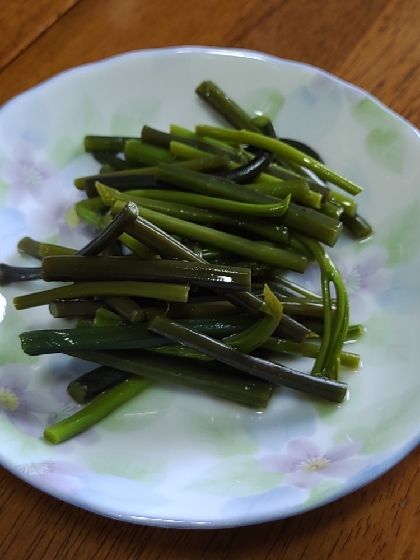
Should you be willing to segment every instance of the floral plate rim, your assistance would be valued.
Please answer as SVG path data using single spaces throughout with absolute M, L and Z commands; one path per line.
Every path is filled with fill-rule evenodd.
M 413 436 L 405 445 L 393 449 L 391 454 L 381 463 L 375 471 L 353 483 L 345 483 L 336 491 L 326 497 L 306 506 L 292 506 L 282 511 L 281 515 L 269 514 L 253 514 L 249 516 L 208 521 L 189 521 L 172 519 L 145 517 L 116 512 L 105 508 L 91 507 L 89 503 L 75 499 L 29 479 L 0 455 L 0 459 L 3 466 L 19 478 L 39 489 L 67 502 L 93 512 L 113 518 L 148 525 L 156 526 L 190 528 L 219 528 L 253 524 L 276 520 L 299 514 L 324 505 L 342 497 L 364 486 L 382 475 L 399 462 L 420 443 L 420 433 Z M 87 72 L 93 67 L 101 66 L 121 58 L 156 56 L 179 55 L 192 53 L 240 57 L 250 59 L 256 59 L 266 62 L 270 61 L 282 65 L 288 65 L 298 68 L 309 68 L 333 81 L 362 95 L 371 100 L 384 111 L 408 125 L 412 132 L 420 139 L 420 131 L 409 122 L 366 91 L 328 72 L 309 64 L 284 59 L 257 51 L 244 49 L 235 49 L 199 46 L 180 46 L 167 48 L 149 49 L 119 54 L 100 61 L 84 64 L 64 71 L 29 89 L 6 102 L 0 109 L 0 113 L 17 100 L 34 92 L 41 90 L 55 80 L 59 80 L 64 76 Z

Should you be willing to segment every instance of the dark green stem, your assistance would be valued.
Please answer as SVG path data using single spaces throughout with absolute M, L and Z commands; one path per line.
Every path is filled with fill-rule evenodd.
M 207 336 L 193 331 L 162 316 L 157 315 L 148 323 L 149 329 L 174 341 L 190 347 L 234 368 L 251 374 L 273 383 L 308 393 L 312 395 L 336 402 L 342 402 L 347 394 L 347 385 L 326 378 L 309 376 L 293 369 L 248 355 Z
M 351 216 L 347 214 L 342 214 L 341 219 L 346 229 L 354 238 L 359 240 L 366 239 L 372 236 L 373 232 L 372 226 L 362 217 L 358 214 Z
M 14 283 L 30 281 L 37 280 L 41 278 L 41 267 L 22 267 L 10 265 L 4 263 L 0 263 L 0 286 L 4 286 L 9 285 Z
M 248 144 L 271 151 L 275 154 L 288 161 L 289 160 L 311 170 L 321 179 L 331 182 L 350 194 L 356 195 L 362 191 L 361 187 L 349 180 L 341 176 L 313 158 L 282 142 L 257 133 L 246 130 L 235 130 L 225 129 L 204 125 L 197 125 L 196 132 L 200 135 L 207 136 L 226 141 L 230 141 L 239 144 Z
M 253 122 L 251 117 L 238 105 L 230 98 L 212 81 L 204 81 L 196 88 L 196 92 L 199 97 L 214 109 L 221 115 L 231 124 L 236 128 L 250 130 L 256 132 L 260 132 L 258 126 Z
M 70 281 L 74 282 L 89 281 L 102 281 L 129 280 L 145 282 L 163 282 L 222 288 L 236 290 L 251 290 L 251 275 L 249 269 L 235 267 L 224 265 L 217 265 L 170 260 L 150 260 L 146 261 L 124 257 L 105 257 L 62 256 L 64 257 L 48 257 L 44 259 L 42 266 L 42 278 L 47 281 Z
M 209 227 L 204 226 L 192 223 L 156 212 L 145 208 L 139 208 L 139 215 L 143 218 L 150 221 L 170 234 L 180 235 L 185 238 L 205 243 L 257 261 L 262 262 L 298 272 L 302 272 L 306 269 L 307 259 L 300 255 L 278 248 L 248 240 L 244 241 L 242 237 L 215 230 Z M 100 186 L 100 192 L 104 197 L 104 202 L 107 203 L 107 194 L 108 188 L 104 186 Z M 120 208 L 120 204 L 117 200 L 112 210 L 118 211 Z M 131 231 L 135 227 L 136 223 L 135 221 L 131 227 Z
M 139 140 L 128 140 L 124 146 L 124 154 L 126 158 L 147 166 L 155 166 L 162 162 L 171 163 L 175 162 L 175 158 L 167 149 L 163 149 L 159 147 L 147 144 Z
M 76 357 L 101 364 L 113 367 L 138 375 L 149 377 L 154 380 L 183 386 L 192 389 L 202 390 L 209 394 L 257 409 L 265 409 L 271 396 L 273 387 L 270 383 L 246 374 L 232 374 L 231 369 L 219 364 L 208 363 L 185 359 L 179 359 L 175 360 L 171 357 L 153 354 L 139 353 L 135 351 L 127 350 L 125 351 L 79 352 L 69 354 Z
M 100 366 L 84 374 L 70 382 L 67 388 L 68 394 L 79 404 L 85 404 L 104 392 L 132 377 L 132 375 L 117 369 L 104 366 Z
M 168 301 L 177 301 L 184 302 L 188 300 L 189 286 L 171 284 L 123 281 L 117 282 L 85 282 L 33 293 L 15 297 L 13 301 L 16 309 L 20 310 L 43 305 L 48 304 L 52 301 L 63 299 L 76 299 L 86 297 L 119 296 L 123 295 L 127 296 L 153 298 Z
M 18 243 L 17 247 L 19 252 L 23 253 L 25 255 L 41 260 L 39 252 L 40 246 L 40 242 L 37 241 L 29 237 L 23 237 Z

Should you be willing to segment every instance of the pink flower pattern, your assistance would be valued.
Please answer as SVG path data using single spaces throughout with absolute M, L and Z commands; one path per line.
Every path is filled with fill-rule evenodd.
M 359 442 L 350 442 L 335 446 L 323 453 L 311 440 L 303 438 L 290 441 L 287 446 L 287 454 L 274 454 L 264 456 L 259 463 L 261 470 L 265 471 L 285 474 L 284 484 L 301 488 L 311 489 L 319 485 L 327 478 L 350 478 L 367 466 L 365 459 L 355 456 L 360 450 L 363 444 Z
M 338 254 L 334 258 L 345 282 L 349 297 L 353 322 L 362 323 L 369 319 L 374 310 L 375 298 L 390 288 L 393 275 L 393 271 L 385 267 L 388 257 L 388 251 L 383 246 L 377 245 L 370 245 L 357 254 Z
M 30 376 L 23 371 L 24 368 L 18 364 L 9 364 L 0 368 L 0 413 L 5 414 L 8 418 L 19 430 L 28 435 L 35 437 L 40 437 L 47 425 L 48 417 L 53 410 L 55 405 L 55 400 L 47 395 L 36 392 L 29 389 Z
M 26 216 L 30 235 L 42 239 L 57 233 L 61 243 L 72 240 L 74 234 L 67 222 L 68 211 L 82 197 L 82 193 L 73 187 L 67 189 L 57 168 L 45 159 L 41 159 L 31 145 L 25 141 L 21 141 L 17 146 L 11 158 L 3 160 L 0 169 L 0 175 L 9 186 L 6 192 L 6 204 L 11 207 L 19 208 Z
M 389 254 L 387 249 L 380 245 L 368 245 L 355 254 L 353 250 L 346 247 L 328 250 L 341 274 L 345 283 L 349 297 L 352 323 L 363 323 L 367 321 L 374 311 L 376 298 L 390 288 L 394 272 L 390 269 L 385 267 Z M 309 265 L 304 275 L 293 274 L 289 275 L 292 280 L 305 286 L 313 292 L 321 294 L 319 266 L 315 263 Z
M 68 495 L 74 495 L 85 487 L 80 478 L 90 473 L 85 467 L 69 462 L 60 460 L 48 461 L 34 462 L 18 465 L 17 470 L 22 477 L 29 482 L 37 486 L 49 488 L 47 490 L 55 490 Z
M 12 159 L 5 159 L 2 163 L 0 171 L 2 177 L 10 186 L 6 198 L 9 205 L 15 205 L 19 206 L 22 202 L 29 198 L 42 203 L 47 198 L 48 192 L 60 185 L 61 181 L 58 171 L 53 164 L 45 160 L 38 159 L 35 152 L 30 143 L 22 141 L 16 146 Z

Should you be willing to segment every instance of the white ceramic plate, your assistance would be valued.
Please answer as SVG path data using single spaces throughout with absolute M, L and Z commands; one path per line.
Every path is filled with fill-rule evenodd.
M 331 252 L 339 264 L 351 295 L 353 322 L 363 322 L 368 332 L 353 348 L 364 357 L 361 371 L 344 373 L 351 398 L 341 406 L 311 402 L 288 390 L 279 391 L 265 413 L 254 412 L 198 394 L 164 386 L 152 388 L 89 432 L 55 448 L 41 438 L 44 427 L 76 409 L 65 394 L 66 383 L 86 366 L 64 357 L 27 358 L 20 349 L 18 334 L 23 330 L 52 324 L 45 310 L 15 311 L 10 299 L 34 286 L 1 289 L 0 362 L 0 463 L 30 484 L 66 501 L 110 517 L 145 524 L 176 527 L 224 527 L 263 522 L 296 514 L 343 496 L 381 475 L 417 445 L 420 433 L 420 392 L 418 328 L 420 317 L 420 205 L 418 200 L 420 179 L 420 141 L 418 131 L 366 93 L 315 68 L 248 51 L 189 47 L 132 53 L 68 71 L 7 103 L 0 111 L 0 260 L 29 263 L 16 254 L 16 242 L 25 235 L 80 247 L 84 240 L 69 226 L 66 211 L 78 196 L 72 185 L 73 178 L 97 170 L 97 165 L 82 152 L 82 137 L 87 133 L 135 135 L 144 123 L 165 129 L 172 121 L 190 128 L 199 122 L 212 122 L 212 116 L 194 95 L 194 89 L 203 79 L 212 79 L 248 110 L 268 113 L 282 136 L 294 137 L 314 146 L 334 169 L 363 186 L 359 207 L 376 228 L 375 239 L 363 245 L 342 243 Z

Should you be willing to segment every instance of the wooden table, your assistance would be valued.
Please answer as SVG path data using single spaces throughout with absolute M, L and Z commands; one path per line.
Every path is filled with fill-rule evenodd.
M 44 0 L 30 3 L 22 0 L 3 2 L 0 29 L 0 103 L 67 68 L 134 49 L 193 44 L 254 49 L 319 66 L 371 92 L 414 124 L 420 127 L 420 4 L 418 0 L 355 0 L 348 2 L 337 0 L 223 0 L 179 0 L 175 2 L 168 0 Z M 330 560 L 355 559 L 414 560 L 420 558 L 420 508 L 417 494 L 420 490 L 420 453 L 418 449 L 382 478 L 362 489 L 323 508 L 289 519 L 246 528 L 200 531 L 158 529 L 121 523 L 86 512 L 42 494 L 0 468 L 0 558 L 7 560 L 92 559 L 111 560 L 206 559 L 277 560 Z

